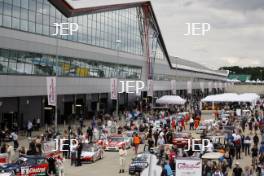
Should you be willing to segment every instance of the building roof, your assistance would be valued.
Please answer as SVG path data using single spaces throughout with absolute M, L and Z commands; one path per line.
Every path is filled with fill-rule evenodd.
M 173 68 L 180 70 L 183 70 L 196 72 L 209 74 L 221 76 L 228 76 L 228 71 L 224 70 L 214 70 L 207 67 L 198 63 L 184 59 L 178 57 L 174 57 L 172 56 L 170 57 Z

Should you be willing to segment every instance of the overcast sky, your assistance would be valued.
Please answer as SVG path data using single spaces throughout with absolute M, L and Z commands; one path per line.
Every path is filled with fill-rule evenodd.
M 264 0 L 151 0 L 165 41 L 166 46 L 170 55 L 177 56 L 186 59 L 194 61 L 215 69 L 224 66 L 236 65 L 241 66 L 264 66 Z M 211 31 L 203 36 L 186 36 L 183 34 L 187 33 L 187 25 L 184 23 L 207 23 L 211 24 Z

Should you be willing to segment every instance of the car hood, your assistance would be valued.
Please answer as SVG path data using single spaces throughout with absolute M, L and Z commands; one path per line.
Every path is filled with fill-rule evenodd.
M 82 151 L 81 156 L 84 157 L 91 157 L 95 155 L 95 152 Z
M 4 171 L 14 170 L 18 168 L 19 168 L 21 167 L 17 164 L 13 163 L 11 164 L 5 164 L 0 166 L 0 170 L 6 170 Z
M 110 142 L 109 141 L 108 146 L 114 146 L 112 147 L 119 146 L 120 146 L 124 144 L 124 142 Z

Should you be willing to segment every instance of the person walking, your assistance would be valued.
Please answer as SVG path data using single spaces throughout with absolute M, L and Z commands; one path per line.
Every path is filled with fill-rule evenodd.
M 27 126 L 27 137 L 31 137 L 32 135 L 32 131 L 33 125 L 31 121 L 29 119 Z
M 242 176 L 243 171 L 241 167 L 240 167 L 238 162 L 237 161 L 236 166 L 233 170 L 233 176 Z
M 18 140 L 18 136 L 14 130 L 11 134 L 14 145 L 14 149 L 16 152 L 16 150 L 19 146 Z
M 133 140 L 135 151 L 135 155 L 139 154 L 138 153 L 138 148 L 140 144 L 141 140 L 137 133 L 136 133 L 134 137 L 133 136 Z
M 244 140 L 244 146 L 245 156 L 250 155 L 250 151 L 251 139 L 249 135 L 247 135 Z
M 7 147 L 8 161 L 8 163 L 12 163 L 14 161 L 15 153 L 13 146 L 12 146 L 8 144 Z
M 165 162 L 163 165 L 163 167 L 162 171 L 161 176 L 173 176 L 173 173 L 171 168 L 169 164 Z
M 256 143 L 252 148 L 251 150 L 252 152 L 252 163 L 253 169 L 256 169 L 257 164 L 258 150 Z
M 253 138 L 253 141 L 256 146 L 258 146 L 259 140 L 259 138 L 256 132 Z
M 122 145 L 119 149 L 120 164 L 120 168 L 119 173 L 124 173 L 125 171 L 125 163 L 127 154 L 127 150 L 126 150 L 124 145 Z
M 157 142 L 159 137 L 159 133 L 158 128 L 154 133 L 154 135 L 153 133 L 154 139 L 155 147 L 157 147 Z

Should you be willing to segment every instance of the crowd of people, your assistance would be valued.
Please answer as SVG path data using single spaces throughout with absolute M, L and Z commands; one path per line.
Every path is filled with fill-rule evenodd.
M 190 147 L 190 150 L 186 151 L 186 146 L 179 146 L 174 143 L 175 133 L 186 132 L 191 135 L 190 139 L 194 138 L 193 134 L 195 134 L 198 127 L 202 125 L 203 121 L 202 112 L 195 103 L 191 108 L 186 106 L 178 107 L 174 107 L 167 109 L 147 110 L 143 111 L 137 107 L 131 111 L 124 111 L 118 118 L 107 114 L 96 114 L 86 128 L 84 120 L 81 116 L 78 127 L 69 126 L 64 130 L 62 134 L 58 133 L 53 129 L 49 128 L 43 133 L 32 139 L 32 130 L 39 130 L 38 120 L 35 122 L 28 122 L 27 127 L 27 137 L 31 138 L 27 148 L 19 143 L 18 133 L 14 130 L 10 135 L 13 142 L 13 145 L 2 142 L 1 153 L 8 153 L 8 162 L 15 162 L 15 152 L 18 156 L 31 155 L 43 155 L 43 143 L 51 140 L 55 138 L 59 138 L 67 139 L 64 144 L 69 144 L 70 139 L 77 139 L 78 143 L 75 148 L 70 148 L 69 145 L 64 145 L 63 157 L 66 159 L 71 159 L 71 165 L 78 166 L 82 165 L 81 158 L 81 154 L 84 142 L 88 142 L 93 143 L 101 139 L 106 139 L 111 134 L 122 134 L 126 131 L 135 131 L 133 138 L 132 143 L 136 157 L 139 152 L 139 147 L 142 143 L 142 136 L 138 135 L 143 132 L 145 144 L 144 150 L 157 154 L 159 160 L 157 164 L 162 166 L 162 176 L 171 176 L 175 171 L 175 158 L 180 157 L 192 157 L 201 158 L 204 153 L 212 152 L 216 151 L 223 154 L 217 161 L 209 160 L 203 160 L 202 171 L 202 176 L 227 176 L 230 172 L 235 176 L 251 176 L 255 175 L 259 176 L 263 174 L 264 167 L 264 132 L 263 128 L 264 124 L 263 108 L 256 107 L 251 109 L 247 115 L 238 116 L 235 109 L 223 107 L 223 109 L 215 112 L 211 118 L 214 119 L 212 123 L 206 126 L 199 138 L 204 139 L 208 137 L 208 134 L 213 132 L 217 137 L 217 133 L 223 131 L 224 126 L 234 127 L 231 130 L 223 132 L 224 140 L 217 142 L 211 139 L 207 146 L 206 150 L 194 151 Z M 128 153 L 125 147 L 120 147 L 118 152 L 120 160 L 120 168 L 119 173 L 125 173 L 126 157 Z M 229 114 L 228 118 L 222 118 L 225 114 Z M 242 163 L 248 163 L 242 169 Z M 166 147 L 167 144 L 171 144 L 171 147 Z M 53 163 L 52 158 L 49 162 Z M 244 161 L 249 159 L 252 161 Z

